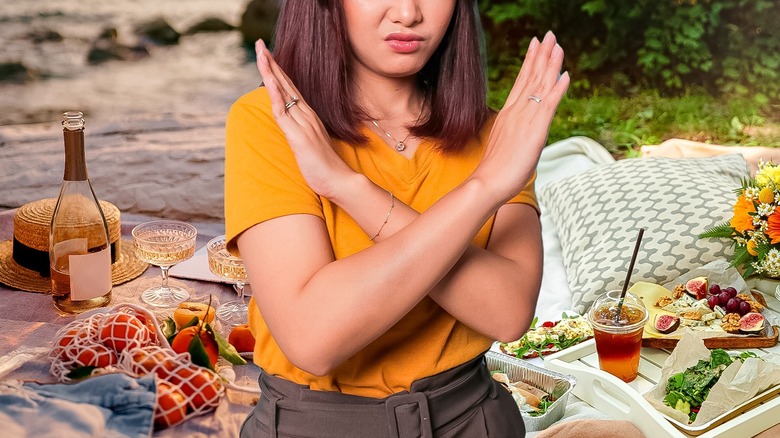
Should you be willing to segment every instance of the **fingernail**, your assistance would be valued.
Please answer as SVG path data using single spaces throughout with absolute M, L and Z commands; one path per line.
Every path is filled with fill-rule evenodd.
M 552 31 L 548 31 L 545 35 L 544 40 L 543 38 L 543 43 L 549 42 L 553 38 L 553 34 Z
M 539 45 L 539 40 L 535 37 L 533 37 L 529 45 L 529 50 L 531 50 L 536 49 Z
M 564 72 L 560 77 L 561 79 L 565 77 L 565 78 L 569 78 L 569 76 L 568 71 Z

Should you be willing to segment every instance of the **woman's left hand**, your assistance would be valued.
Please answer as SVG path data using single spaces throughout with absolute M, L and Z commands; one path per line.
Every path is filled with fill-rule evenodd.
M 332 200 L 338 188 L 336 184 L 347 179 L 343 176 L 354 173 L 335 152 L 326 129 L 318 116 L 308 104 L 290 79 L 276 62 L 262 40 L 258 40 L 255 45 L 258 69 L 271 99 L 273 115 L 283 132 L 294 154 L 301 173 L 309 186 L 319 195 Z

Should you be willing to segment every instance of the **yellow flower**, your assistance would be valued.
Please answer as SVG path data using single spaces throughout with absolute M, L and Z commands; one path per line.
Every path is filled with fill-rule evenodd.
M 739 233 L 743 233 L 747 231 L 754 230 L 753 218 L 750 214 L 756 211 L 755 206 L 752 201 L 747 200 L 743 195 L 740 195 L 735 203 L 733 209 L 734 215 L 730 221 L 730 225 Z M 778 237 L 780 237 L 780 218 L 777 218 L 778 226 Z
M 766 166 L 758 171 L 755 178 L 757 183 L 761 186 L 766 186 L 773 182 L 776 185 L 780 185 L 780 166 Z
M 774 193 L 771 187 L 765 187 L 761 189 L 761 190 L 758 198 L 761 203 L 769 204 L 773 202 L 774 200 Z
M 756 256 L 759 254 L 756 250 L 756 245 L 755 241 L 751 240 L 747 242 L 746 248 L 748 253 L 752 256 Z

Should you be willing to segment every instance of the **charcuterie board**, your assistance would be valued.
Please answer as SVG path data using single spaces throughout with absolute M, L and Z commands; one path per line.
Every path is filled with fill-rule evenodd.
M 640 297 L 649 311 L 649 317 L 644 329 L 642 347 L 665 349 L 673 349 L 676 345 L 683 332 L 682 328 L 676 330 L 671 333 L 665 334 L 661 333 L 654 328 L 654 320 L 660 315 L 673 313 L 664 310 L 655 305 L 656 301 L 663 295 L 671 293 L 666 289 L 660 286 L 648 283 L 637 283 L 630 290 Z M 713 337 L 706 339 L 704 344 L 709 348 L 741 349 L 748 348 L 766 348 L 775 346 L 778 342 L 778 338 L 780 334 L 780 328 L 767 324 L 759 333 L 747 335 L 741 334 L 729 334 L 722 331 L 712 330 Z M 755 300 L 765 307 L 766 301 L 763 295 L 758 291 L 752 289 L 751 293 Z

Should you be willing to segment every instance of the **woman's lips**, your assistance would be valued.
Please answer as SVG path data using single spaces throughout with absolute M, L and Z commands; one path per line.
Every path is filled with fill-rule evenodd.
M 394 51 L 398 53 L 411 53 L 419 49 L 422 43 L 422 39 L 419 35 L 395 33 L 387 36 L 385 40 L 389 47 Z

